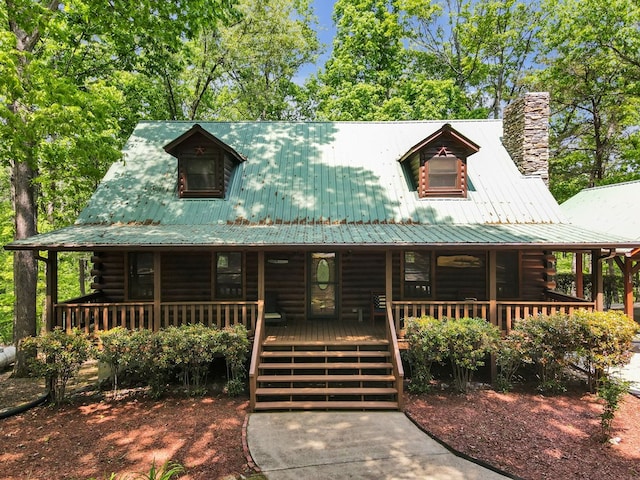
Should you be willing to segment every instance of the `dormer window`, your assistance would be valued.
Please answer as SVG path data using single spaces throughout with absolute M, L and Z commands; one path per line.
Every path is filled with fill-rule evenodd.
M 480 149 L 477 145 L 446 124 L 439 130 L 416 145 L 400 159 L 403 164 L 413 186 L 420 198 L 433 197 L 467 197 L 467 157 Z
M 178 167 L 177 190 L 180 198 L 224 198 L 226 193 L 233 170 L 243 159 L 238 153 L 219 139 L 212 135 L 196 123 L 190 130 L 176 139 L 165 147 L 165 151 L 178 159 Z
M 224 185 L 221 181 L 223 177 L 221 170 L 224 162 L 220 161 L 221 153 L 216 149 L 210 147 L 207 153 L 207 147 L 202 146 L 194 148 L 195 154 L 184 153 L 178 157 L 178 188 L 180 197 L 224 197 Z
M 426 190 L 447 189 L 461 189 L 460 161 L 457 157 L 446 149 L 446 147 L 442 147 L 436 155 L 426 160 L 425 164 L 426 180 Z

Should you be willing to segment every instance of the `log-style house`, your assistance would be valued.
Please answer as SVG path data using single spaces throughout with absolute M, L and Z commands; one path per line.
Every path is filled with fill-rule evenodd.
M 640 242 L 640 218 L 637 211 L 637 202 L 640 197 L 640 180 L 584 189 L 563 203 L 561 209 L 571 223 L 592 230 L 611 232 L 633 241 Z M 640 248 L 621 248 L 607 256 L 610 263 L 615 263 L 621 271 L 624 291 L 623 296 L 624 311 L 630 318 L 634 318 L 634 298 L 633 289 L 634 279 L 640 271 Z M 584 286 L 582 271 L 583 256 L 581 252 L 576 252 L 576 292 L 577 296 L 583 296 Z M 640 321 L 640 316 L 635 319 Z
M 91 331 L 115 327 L 158 329 L 193 321 L 221 327 L 244 323 L 254 340 L 249 376 L 252 409 L 340 408 L 400 408 L 402 401 L 403 369 L 400 356 L 405 318 L 413 316 L 481 317 L 507 331 L 518 318 L 535 313 L 602 308 L 601 250 L 632 246 L 610 235 L 593 232 L 568 224 L 546 186 L 548 95 L 530 94 L 507 114 L 513 119 L 502 121 L 324 122 L 141 122 L 124 148 L 123 160 L 114 164 L 73 226 L 12 243 L 7 248 L 47 251 L 47 327 L 80 328 Z M 554 292 L 554 251 L 594 251 L 595 293 L 590 299 L 567 297 Z M 92 251 L 94 293 L 80 299 L 58 299 L 57 252 Z

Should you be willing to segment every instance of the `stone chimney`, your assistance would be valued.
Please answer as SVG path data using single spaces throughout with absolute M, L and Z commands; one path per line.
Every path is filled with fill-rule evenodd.
M 503 144 L 522 173 L 527 176 L 539 176 L 548 185 L 549 175 L 548 171 L 549 153 L 549 134 L 550 96 L 548 92 L 532 92 L 527 93 L 510 104 L 504 109 L 503 120 Z

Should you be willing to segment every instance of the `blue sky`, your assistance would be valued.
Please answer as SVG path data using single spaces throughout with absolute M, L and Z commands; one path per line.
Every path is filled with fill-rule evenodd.
M 320 42 L 324 45 L 324 51 L 315 65 L 305 65 L 300 71 L 296 79 L 296 82 L 303 83 L 306 78 L 317 71 L 323 65 L 330 54 L 332 42 L 335 32 L 331 16 L 332 16 L 335 0 L 312 0 L 311 3 L 318 21 L 318 34 Z
M 320 40 L 324 43 L 330 45 L 335 32 L 331 17 L 333 12 L 333 7 L 336 0 L 312 0 L 311 4 L 318 19 Z

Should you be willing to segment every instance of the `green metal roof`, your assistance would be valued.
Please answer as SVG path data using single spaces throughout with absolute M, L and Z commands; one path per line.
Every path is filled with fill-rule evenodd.
M 177 194 L 177 160 L 165 152 L 162 147 L 192 127 L 192 122 L 143 122 L 136 129 L 124 150 L 124 161 L 113 165 L 77 223 L 156 223 L 166 225 L 190 225 L 220 223 L 357 223 L 384 222 L 434 224 L 525 223 L 548 223 L 562 221 L 562 213 L 541 180 L 520 175 L 501 143 L 502 125 L 500 121 L 451 121 L 454 128 L 480 145 L 480 151 L 468 158 L 469 193 L 467 199 L 421 199 L 411 190 L 399 159 L 417 143 L 442 127 L 445 122 L 277 123 L 268 122 L 200 123 L 202 127 L 243 155 L 247 160 L 237 167 L 225 199 L 180 199 Z
M 124 159 L 109 170 L 74 226 L 13 243 L 8 248 L 52 248 L 73 249 L 143 245 L 152 246 L 193 246 L 378 245 L 405 244 L 430 245 L 562 245 L 601 246 L 619 243 L 620 238 L 571 227 L 541 179 L 522 176 L 501 143 L 502 121 L 447 121 L 455 130 L 481 148 L 467 159 L 468 198 L 421 198 L 411 189 L 400 159 L 415 146 L 445 125 L 442 121 L 393 122 L 268 122 L 198 123 L 206 130 L 246 159 L 236 167 L 225 198 L 187 199 L 177 197 L 177 161 L 162 148 L 190 129 L 194 122 L 141 122 L 124 148 Z
M 580 192 L 562 204 L 561 208 L 571 222 L 589 229 L 604 232 L 611 232 L 622 237 L 636 240 L 640 240 L 640 216 L 638 210 L 638 202 L 640 198 L 640 180 L 586 189 Z
M 462 225 L 338 224 L 304 225 L 300 224 L 278 225 L 118 225 L 76 225 L 28 239 L 14 242 L 12 248 L 29 249 L 44 245 L 51 249 L 70 250 L 95 250 L 121 247 L 125 245 L 152 247 L 196 246 L 201 247 L 230 246 L 257 247 L 320 247 L 328 245 L 349 247 L 356 246 L 439 246 L 456 248 L 463 247 L 530 247 L 550 249 L 572 246 L 579 248 L 614 248 L 629 242 L 610 235 L 590 231 L 566 224 Z

